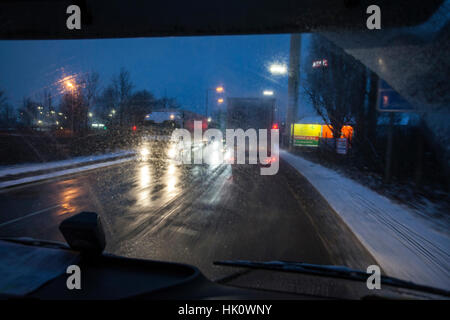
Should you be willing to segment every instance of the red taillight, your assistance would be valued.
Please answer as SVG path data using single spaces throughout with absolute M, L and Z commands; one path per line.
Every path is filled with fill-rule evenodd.
M 137 126 L 133 126 L 132 129 L 134 131 L 138 130 L 137 129 Z
M 272 125 L 272 129 L 277 130 L 275 129 L 279 129 L 279 127 L 277 123 L 275 123 Z

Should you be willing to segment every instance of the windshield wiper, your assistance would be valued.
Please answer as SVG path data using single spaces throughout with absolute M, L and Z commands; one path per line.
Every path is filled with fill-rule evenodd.
M 223 261 L 216 261 L 212 263 L 215 265 L 237 267 L 264 270 L 309 274 L 318 276 L 327 277 L 339 278 L 356 281 L 366 282 L 370 274 L 359 270 L 349 268 L 344 266 L 322 265 L 313 264 L 298 262 L 274 261 L 260 262 L 245 260 L 227 260 Z M 450 292 L 446 290 L 418 284 L 411 282 L 387 276 L 382 275 L 380 279 L 380 283 L 395 287 L 396 287 L 421 291 L 436 294 L 447 296 L 450 296 Z
M 0 240 L 3 241 L 7 241 L 26 245 L 30 245 L 48 247 L 56 248 L 61 249 L 70 249 L 70 247 L 66 244 L 62 242 L 47 240 L 43 240 L 27 237 L 1 237 Z

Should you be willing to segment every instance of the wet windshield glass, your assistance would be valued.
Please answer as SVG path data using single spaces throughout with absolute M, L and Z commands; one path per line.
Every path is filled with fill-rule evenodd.
M 441 15 L 433 27 L 407 28 L 381 33 L 369 38 L 365 33 L 342 33 L 81 40 L 0 41 L 0 237 L 26 237 L 65 241 L 58 227 L 62 220 L 82 211 L 95 211 L 101 218 L 107 241 L 106 251 L 124 256 L 189 263 L 197 266 L 209 277 L 216 279 L 231 273 L 227 268 L 214 266 L 216 260 L 240 259 L 260 261 L 283 260 L 332 265 L 343 265 L 365 271 L 369 265 L 381 265 L 384 274 L 449 289 L 449 140 L 448 19 Z

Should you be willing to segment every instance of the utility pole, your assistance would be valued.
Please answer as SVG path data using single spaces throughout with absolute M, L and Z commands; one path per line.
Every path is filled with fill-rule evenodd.
M 391 179 L 392 171 L 392 153 L 393 145 L 394 117 L 394 113 L 390 111 L 389 118 L 389 124 L 387 136 L 387 146 L 385 160 L 385 165 L 384 182 L 386 183 L 390 183 Z
M 291 149 L 293 144 L 293 125 L 296 120 L 298 112 L 298 99 L 299 83 L 300 63 L 301 41 L 301 34 L 291 34 L 290 41 L 290 51 L 288 73 L 288 101 L 286 117 L 285 135 L 289 136 L 289 149 Z
M 206 93 L 205 106 L 205 116 L 207 119 L 208 115 L 208 97 L 209 89 L 206 89 Z
M 72 112 L 71 119 L 71 128 L 72 138 L 74 135 L 74 90 L 72 86 L 71 109 L 71 114 Z

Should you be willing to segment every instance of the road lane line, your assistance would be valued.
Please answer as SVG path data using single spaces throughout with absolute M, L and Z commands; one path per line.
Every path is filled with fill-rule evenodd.
M 98 155 L 84 156 L 76 157 L 71 159 L 55 161 L 41 163 L 29 164 L 21 164 L 10 166 L 0 166 L 0 177 L 12 176 L 20 174 L 24 174 L 37 171 L 46 170 L 55 170 L 60 168 L 60 167 L 88 165 L 96 161 L 111 161 L 112 158 L 122 157 L 135 155 L 136 152 L 132 151 L 122 151 L 108 154 Z
M 20 185 L 25 184 L 46 180 L 63 176 L 69 175 L 106 167 L 123 163 L 129 161 L 135 160 L 135 157 L 128 157 L 130 158 L 125 158 L 112 161 L 104 162 L 96 164 L 87 165 L 70 169 L 62 170 L 40 175 L 27 177 L 14 180 L 5 181 L 0 183 L 0 189 L 2 189 Z
M 7 225 L 17 222 L 26 218 L 40 214 L 58 207 L 60 207 L 63 205 L 59 204 L 45 209 L 39 210 L 37 211 L 26 215 L 12 220 L 10 220 L 1 224 L 0 223 L 0 228 Z

